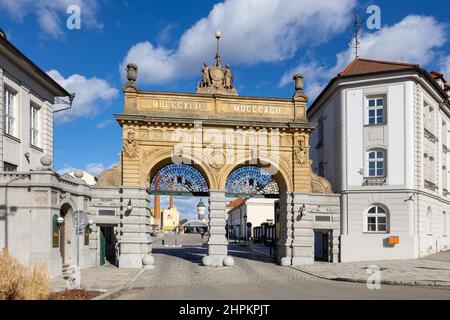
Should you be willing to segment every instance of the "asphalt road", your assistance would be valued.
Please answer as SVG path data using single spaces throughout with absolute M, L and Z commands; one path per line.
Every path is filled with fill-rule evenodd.
M 121 291 L 110 298 L 117 299 L 150 300 L 182 300 L 186 299 L 201 300 L 264 300 L 335 299 L 353 300 L 368 299 L 441 299 L 450 300 L 450 288 L 431 288 L 381 285 L 381 289 L 369 290 L 364 284 L 323 280 L 288 267 L 283 267 L 273 264 L 269 257 L 249 250 L 248 248 L 232 245 L 229 253 L 235 257 L 235 266 L 228 268 L 218 268 L 200 266 L 201 259 L 206 253 L 205 248 L 160 248 L 153 251 L 156 261 L 154 270 L 146 271 L 137 281 L 132 289 Z

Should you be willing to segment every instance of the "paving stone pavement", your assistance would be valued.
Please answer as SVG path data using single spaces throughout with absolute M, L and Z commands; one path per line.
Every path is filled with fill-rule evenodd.
M 296 269 L 330 280 L 338 280 L 360 282 L 367 282 L 368 276 L 367 269 L 371 266 L 377 266 L 381 272 L 381 283 L 387 284 L 406 285 L 433 286 L 450 286 L 450 262 L 444 261 L 437 261 L 429 259 L 418 259 L 414 260 L 398 260 L 380 261 L 358 262 L 331 264 L 329 263 L 317 262 L 313 265 L 295 267 Z
M 170 233 L 166 234 L 160 234 L 153 238 L 153 247 L 156 248 L 160 247 L 177 246 L 201 246 L 207 242 L 208 238 L 206 235 L 202 238 L 200 234 L 179 234 L 177 235 Z M 162 244 L 164 240 L 164 245 Z
M 120 269 L 111 265 L 106 265 L 98 267 L 81 270 L 81 287 L 90 290 L 96 290 L 104 292 L 117 288 L 122 288 L 128 284 L 142 269 Z M 53 291 L 60 291 L 66 289 L 66 281 L 61 278 L 53 279 L 49 282 Z
M 234 245 L 229 248 L 229 254 L 233 256 L 236 264 L 232 267 L 225 267 L 219 268 L 202 266 L 201 261 L 206 252 L 206 248 L 168 248 L 160 249 L 156 248 L 152 251 L 155 258 L 155 269 L 146 271 L 143 274 L 134 285 L 135 288 L 160 288 L 179 287 L 202 286 L 219 286 L 243 284 L 276 282 L 278 283 L 293 280 L 307 280 L 315 279 L 315 277 L 293 269 L 275 265 L 269 257 L 254 253 L 247 248 Z

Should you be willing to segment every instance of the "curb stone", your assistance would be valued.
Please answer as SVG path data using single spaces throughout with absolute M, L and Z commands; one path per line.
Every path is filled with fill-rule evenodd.
M 102 294 L 90 300 L 104 300 L 110 296 L 122 290 L 123 289 L 128 289 L 133 288 L 134 285 L 141 275 L 144 273 L 145 269 L 141 269 L 123 286 L 113 288 Z
M 411 286 L 432 287 L 450 287 L 450 281 L 434 280 L 419 280 L 415 281 L 401 280 L 381 280 L 380 284 L 391 285 Z M 325 276 L 321 274 L 315 273 L 297 266 L 289 266 L 292 268 L 297 270 L 311 275 L 322 279 L 334 281 L 348 282 L 359 283 L 367 283 L 367 280 L 363 279 L 352 278 L 340 277 L 331 277 Z

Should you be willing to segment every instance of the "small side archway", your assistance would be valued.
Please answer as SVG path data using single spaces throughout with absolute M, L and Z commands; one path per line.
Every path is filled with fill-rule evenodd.
M 64 220 L 60 227 L 60 249 L 62 260 L 62 265 L 72 264 L 74 259 L 74 239 L 73 216 L 73 211 L 74 213 L 73 207 L 74 206 L 67 202 L 61 206 L 60 215 Z

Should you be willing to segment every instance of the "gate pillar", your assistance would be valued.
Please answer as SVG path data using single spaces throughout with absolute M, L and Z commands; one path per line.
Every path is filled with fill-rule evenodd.
M 153 268 L 154 259 L 151 254 L 152 248 L 152 241 L 150 233 L 151 229 L 150 222 L 150 198 L 147 190 L 140 188 L 135 188 L 127 187 L 122 189 L 121 203 L 121 207 L 119 243 L 119 268 L 144 268 L 149 269 Z
M 227 249 L 228 243 L 226 236 L 226 228 L 225 230 L 227 216 L 226 211 L 226 204 L 225 191 L 216 191 L 210 190 L 209 205 L 209 237 L 207 245 L 208 245 L 208 255 L 203 258 L 202 263 L 206 266 L 214 266 L 218 267 L 223 266 L 232 266 L 234 263 L 234 259 L 230 256 L 227 255 L 228 247 Z

